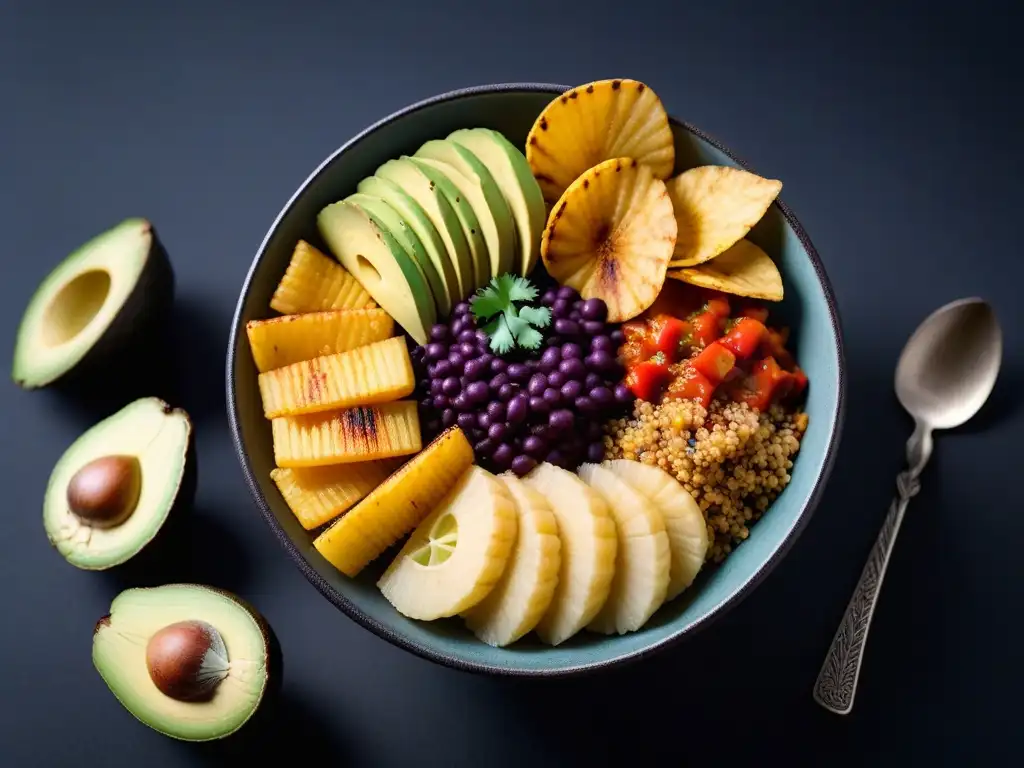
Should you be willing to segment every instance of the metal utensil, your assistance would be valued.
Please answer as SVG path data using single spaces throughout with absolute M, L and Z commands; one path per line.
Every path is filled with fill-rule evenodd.
M 820 705 L 837 714 L 847 715 L 852 709 L 869 627 L 888 562 L 909 500 L 919 491 L 919 476 L 932 452 L 932 430 L 953 428 L 966 422 L 981 408 L 994 387 L 1002 357 L 1002 333 L 993 309 L 980 298 L 966 298 L 951 302 L 929 315 L 907 341 L 899 359 L 895 379 L 896 395 L 904 408 L 915 420 L 915 429 L 906 446 L 907 468 L 897 476 L 897 491 L 820 671 L 813 690 L 813 697 Z

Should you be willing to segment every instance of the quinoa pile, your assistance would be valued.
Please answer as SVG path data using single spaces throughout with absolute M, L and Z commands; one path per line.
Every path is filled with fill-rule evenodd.
M 659 405 L 639 400 L 635 402 L 632 415 L 607 422 L 605 435 L 606 459 L 623 458 L 659 466 L 674 475 L 698 503 L 707 523 L 710 543 L 707 559 L 717 563 L 725 559 L 734 547 L 749 536 L 749 526 L 762 515 L 791 479 L 789 472 L 808 423 L 807 414 L 773 405 L 767 412 L 759 412 L 746 404 L 715 398 L 707 409 L 693 400 L 669 400 Z

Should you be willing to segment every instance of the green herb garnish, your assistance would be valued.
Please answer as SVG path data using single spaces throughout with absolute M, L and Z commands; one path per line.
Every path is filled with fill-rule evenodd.
M 550 309 L 542 306 L 516 306 L 516 302 L 522 303 L 531 302 L 536 298 L 538 291 L 527 278 L 507 273 L 490 281 L 489 285 L 479 290 L 470 301 L 471 312 L 478 321 L 487 323 L 481 328 L 488 336 L 490 349 L 499 354 L 505 354 L 515 346 L 531 350 L 539 348 L 544 338 L 537 329 L 547 327 L 551 320 Z

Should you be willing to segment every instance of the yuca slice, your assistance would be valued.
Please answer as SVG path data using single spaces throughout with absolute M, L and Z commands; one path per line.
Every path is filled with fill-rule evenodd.
M 337 354 L 319 357 L 259 374 L 258 383 L 266 418 L 313 413 L 359 405 L 369 405 L 397 400 L 411 394 L 415 387 L 415 379 L 406 339 L 398 336 Z
M 348 512 L 313 540 L 315 547 L 335 568 L 353 578 L 369 563 L 417 526 L 436 506 L 473 462 L 473 450 L 465 436 L 457 426 L 443 432 Z
M 785 295 L 781 273 L 770 257 L 757 245 L 746 239 L 741 239 L 720 255 L 709 261 L 698 265 L 669 271 L 668 277 L 697 286 L 736 295 L 772 301 L 781 301 Z
M 354 309 L 375 308 L 377 304 L 354 276 L 337 262 L 303 240 L 298 240 L 289 264 L 270 301 L 270 308 L 283 314 L 293 314 L 338 309 Z
M 554 202 L 586 170 L 611 158 L 631 157 L 649 166 L 656 178 L 665 179 L 671 175 L 675 160 L 674 140 L 666 111 L 654 91 L 641 82 L 629 79 L 595 81 L 572 89 L 552 100 L 537 118 L 527 138 L 526 157 L 547 201 Z
M 534 628 L 551 603 L 557 583 L 561 559 L 561 546 L 556 519 L 546 499 L 515 476 L 504 474 L 498 476 L 515 503 L 518 521 L 518 534 L 510 559 L 501 578 L 490 593 L 472 608 L 462 613 L 467 626 L 482 641 L 497 648 L 507 646 L 524 636 Z
M 270 471 L 270 475 L 288 506 L 304 529 L 312 530 L 330 521 L 350 508 L 383 482 L 398 466 L 402 459 L 387 459 L 378 461 L 370 461 L 321 467 L 298 468 L 294 469 L 277 467 Z
M 704 564 L 710 542 L 705 518 L 693 496 L 669 473 L 657 466 L 626 459 L 603 461 L 602 466 L 606 467 L 650 500 L 661 512 L 668 536 L 671 562 L 669 583 L 666 594 L 666 601 L 674 599 L 692 583 Z
M 394 334 L 394 321 L 383 309 L 336 310 L 286 315 L 269 319 L 248 321 L 246 329 L 255 365 L 260 373 L 318 357 L 342 352 L 389 338 Z
M 604 634 L 623 634 L 640 629 L 664 602 L 670 577 L 670 551 L 664 521 L 658 507 L 610 470 L 598 464 L 585 463 L 578 468 L 579 477 L 592 489 L 603 497 L 615 522 L 619 540 L 616 555 L 615 572 L 608 598 L 601 610 L 588 625 L 589 630 Z
M 674 253 L 671 262 L 672 267 L 693 266 L 710 260 L 721 254 L 746 235 L 763 216 L 782 189 L 782 181 L 762 177 L 748 171 L 727 166 L 708 165 L 691 168 L 668 181 L 667 186 L 677 222 L 677 235 Z
M 416 528 L 377 583 L 381 593 L 405 617 L 427 621 L 453 616 L 472 607 L 491 592 L 506 568 L 517 534 L 517 517 L 513 501 L 492 473 L 473 465 L 459 479 L 452 490 Z
M 545 643 L 556 646 L 577 634 L 596 616 L 608 598 L 615 569 L 616 553 L 619 543 L 615 524 L 603 498 L 591 489 L 575 474 L 544 461 L 523 478 L 524 482 L 545 497 L 556 518 L 561 546 L 561 560 L 557 584 L 550 604 L 535 628 L 536 635 Z
M 571 184 L 553 208 L 542 238 L 541 255 L 546 269 L 554 279 L 577 290 L 585 299 L 598 298 L 607 302 L 609 322 L 623 322 L 641 313 L 653 303 L 663 286 L 676 239 L 676 222 L 664 182 L 655 177 L 650 167 L 630 158 L 614 158 L 589 169 Z
M 366 407 L 359 407 L 322 413 L 274 418 L 271 423 L 276 466 L 284 468 L 318 466 L 375 460 L 416 453 L 422 446 L 422 442 L 417 404 L 413 401 L 398 401 Z

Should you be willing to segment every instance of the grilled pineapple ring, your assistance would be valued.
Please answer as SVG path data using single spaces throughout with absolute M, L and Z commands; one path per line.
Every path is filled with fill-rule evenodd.
M 676 243 L 677 223 L 665 183 L 656 177 L 650 166 L 628 157 L 607 160 L 586 171 L 568 187 L 551 211 L 541 242 L 541 255 L 545 268 L 554 279 L 577 290 L 584 299 L 598 298 L 607 302 L 609 322 L 621 322 L 633 318 L 649 307 L 661 291 Z
M 658 96 L 644 83 L 630 79 L 607 79 L 580 85 L 553 99 L 537 118 L 527 138 L 526 158 L 547 202 L 552 203 L 586 170 L 608 159 L 619 157 L 632 157 L 650 166 L 657 178 L 666 179 L 671 175 L 675 160 L 674 140 L 667 114 Z

